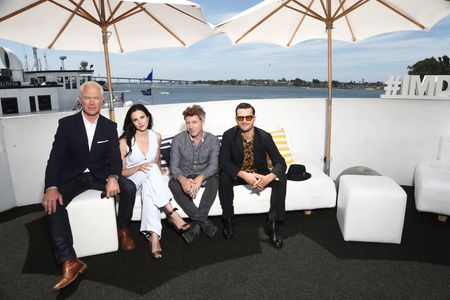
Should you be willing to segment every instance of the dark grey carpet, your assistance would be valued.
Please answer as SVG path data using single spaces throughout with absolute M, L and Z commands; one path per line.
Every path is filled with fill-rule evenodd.
M 335 218 L 335 209 L 325 209 L 316 211 L 309 217 L 300 212 L 288 212 L 282 230 L 286 245 L 282 250 L 276 250 L 269 245 L 263 230 L 265 215 L 237 216 L 236 221 L 237 237 L 232 241 L 226 241 L 219 234 L 211 240 L 203 235 L 190 246 L 168 228 L 164 226 L 162 243 L 164 258 L 160 261 L 151 260 L 146 242 L 138 233 L 138 223 L 133 223 L 131 228 L 137 243 L 137 250 L 127 253 L 120 251 L 113 253 L 83 258 L 88 265 L 88 272 L 73 284 L 58 294 L 50 293 L 51 287 L 59 279 L 59 269 L 53 261 L 43 214 L 38 206 L 18 208 L 0 214 L 0 299 L 133 299 L 137 298 L 168 299 L 194 298 L 198 299 L 223 298 L 270 299 L 274 298 L 289 299 L 450 299 L 450 222 L 444 223 L 437 222 L 434 215 L 417 212 L 414 207 L 411 187 L 406 187 L 408 202 L 402 244 L 398 245 L 375 243 L 344 242 Z M 213 221 L 219 226 L 219 218 L 215 217 Z

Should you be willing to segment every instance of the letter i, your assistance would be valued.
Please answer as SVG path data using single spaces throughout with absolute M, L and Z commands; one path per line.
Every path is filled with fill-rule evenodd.
M 409 93 L 410 77 L 409 75 L 404 75 L 403 77 L 401 89 L 401 95 L 404 96 L 408 96 Z

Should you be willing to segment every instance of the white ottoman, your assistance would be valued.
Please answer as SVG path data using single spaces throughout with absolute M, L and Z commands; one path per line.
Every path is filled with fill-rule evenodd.
M 414 183 L 415 185 L 415 201 L 417 211 L 422 211 L 434 213 L 441 215 L 440 221 L 441 220 L 445 221 L 450 214 L 450 162 L 436 160 L 418 164 L 415 171 Z
M 101 192 L 96 190 L 88 190 L 73 199 L 67 207 L 68 214 L 73 237 L 73 246 L 78 257 L 82 257 L 116 251 L 118 250 L 118 240 L 116 222 L 115 207 L 113 198 L 107 199 L 101 199 Z
M 363 241 L 368 242 L 401 243 L 402 232 L 403 228 L 407 197 L 405 192 L 398 184 L 388 177 L 382 176 L 354 175 L 343 175 L 340 179 L 337 209 L 337 219 L 345 241 Z

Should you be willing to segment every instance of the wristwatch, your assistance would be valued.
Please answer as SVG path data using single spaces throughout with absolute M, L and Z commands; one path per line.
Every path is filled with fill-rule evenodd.
M 115 179 L 117 182 L 119 180 L 119 176 L 117 175 L 110 175 L 106 180 L 107 183 L 110 179 Z

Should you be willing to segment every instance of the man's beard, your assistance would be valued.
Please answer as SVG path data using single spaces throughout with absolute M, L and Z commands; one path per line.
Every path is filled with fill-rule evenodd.
M 254 128 L 254 126 L 250 126 L 249 128 L 245 130 L 241 128 L 240 127 L 241 132 L 246 133 L 250 131 Z

